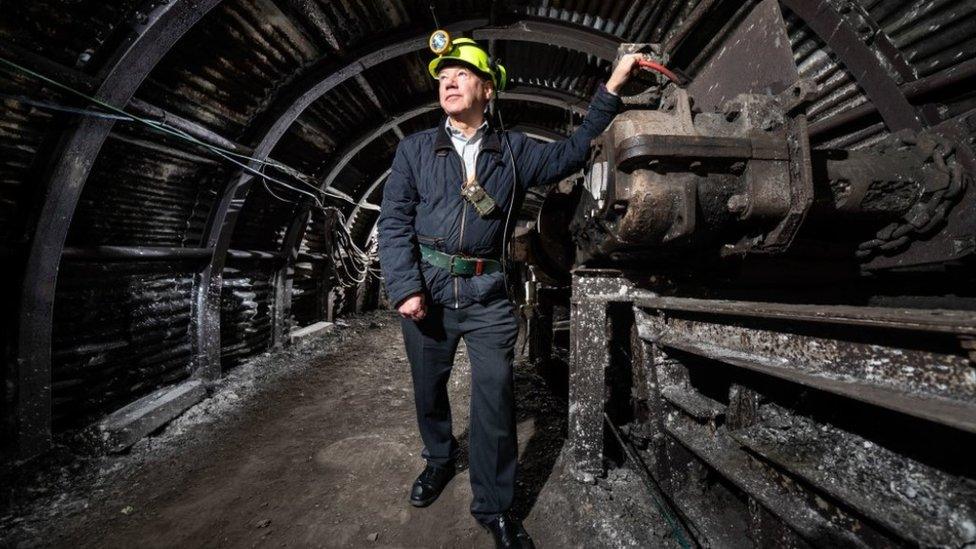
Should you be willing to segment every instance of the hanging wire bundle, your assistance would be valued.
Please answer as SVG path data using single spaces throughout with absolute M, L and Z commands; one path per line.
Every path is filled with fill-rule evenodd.
M 331 249 L 331 263 L 338 283 L 342 288 L 360 285 L 366 281 L 369 275 L 379 278 L 379 273 L 373 265 L 376 255 L 375 240 L 370 240 L 375 244 L 365 251 L 360 249 L 355 243 L 347 227 L 347 221 L 344 215 L 339 209 L 332 207 L 326 207 L 322 211 L 335 215 L 332 229 L 326 223 L 326 230 L 331 232 L 333 239 Z
M 265 190 L 275 199 L 290 204 L 300 204 L 300 200 L 283 197 L 272 190 L 270 184 L 276 185 L 286 192 L 296 193 L 311 201 L 311 205 L 325 213 L 335 212 L 339 221 L 331 226 L 334 238 L 326 239 L 332 243 L 330 254 L 338 285 L 345 287 L 363 284 L 369 275 L 380 277 L 373 265 L 376 255 L 374 247 L 370 247 L 369 252 L 363 251 L 355 242 L 345 221 L 345 217 L 339 209 L 322 201 L 327 198 L 344 201 L 357 206 L 347 195 L 331 188 L 318 186 L 313 178 L 287 165 L 273 159 L 263 159 L 243 154 L 205 142 L 182 130 L 161 122 L 135 115 L 11 61 L 0 56 L 0 65 L 30 76 L 83 99 L 102 110 L 72 107 L 14 95 L 0 94 L 0 98 L 16 100 L 25 104 L 50 110 L 87 116 L 141 124 L 153 130 L 202 148 L 241 168 L 244 172 L 260 179 Z M 293 184 L 264 172 L 269 166 L 298 184 Z

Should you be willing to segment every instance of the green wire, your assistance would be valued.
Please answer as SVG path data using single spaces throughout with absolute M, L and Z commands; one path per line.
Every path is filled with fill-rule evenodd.
M 312 183 L 312 178 L 293 168 L 277 161 L 261 159 L 239 153 L 204 142 L 180 129 L 171 127 L 164 123 L 137 116 L 82 92 L 0 56 L 0 63 L 86 100 L 115 114 L 101 112 L 64 106 L 36 100 L 0 94 L 0 97 L 17 100 L 38 107 L 84 115 L 109 119 L 141 123 L 157 131 L 177 138 L 208 150 L 261 179 L 264 187 L 271 196 L 278 200 L 288 203 L 296 204 L 297 202 L 280 197 L 272 191 L 268 185 L 269 181 L 311 198 L 317 207 L 323 211 L 335 210 L 344 221 L 341 211 L 331 206 L 327 206 L 313 193 L 296 187 L 262 172 L 265 166 L 269 166 L 293 178 L 318 193 L 356 205 L 356 201 L 344 193 L 330 188 L 320 189 Z M 342 222 L 342 232 L 338 239 L 351 247 L 351 251 L 340 249 L 339 254 L 344 275 L 343 286 L 361 283 L 369 276 L 371 259 L 368 254 L 357 247 Z M 260 165 L 259 170 L 237 159 L 242 159 Z M 347 256 L 352 263 L 352 271 L 346 263 Z M 362 276 L 348 275 L 353 271 Z M 357 262 L 363 264 L 363 269 L 359 268 Z
M 141 123 L 162 133 L 170 135 L 206 149 L 240 167 L 251 174 L 312 198 L 316 205 L 321 208 L 325 207 L 319 198 L 310 192 L 300 189 L 239 161 L 238 158 L 262 165 L 272 167 L 291 176 L 320 193 L 355 205 L 354 201 L 329 189 L 320 189 L 305 181 L 306 177 L 297 170 L 274 160 L 265 160 L 242 154 L 206 143 L 183 131 L 160 122 L 140 117 L 73 88 L 0 56 L 0 63 L 84 99 L 109 111 L 113 112 L 127 120 Z

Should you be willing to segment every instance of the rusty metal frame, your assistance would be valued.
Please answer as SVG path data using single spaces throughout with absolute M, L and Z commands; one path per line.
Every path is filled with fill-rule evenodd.
M 609 306 L 613 303 L 629 303 L 636 299 L 655 297 L 653 293 L 640 289 L 626 273 L 611 269 L 578 269 L 572 272 L 572 295 L 570 303 L 569 424 L 569 471 L 577 481 L 590 483 L 603 473 L 603 432 L 606 376 L 611 360 L 609 344 Z
M 856 447 L 881 457 L 898 454 L 872 445 L 872 437 L 796 413 L 772 400 L 763 407 L 778 412 L 773 420 L 758 415 L 760 399 L 773 395 L 755 387 L 804 389 L 883 412 L 912 416 L 951 436 L 952 430 L 976 433 L 976 391 L 965 350 L 954 347 L 955 338 L 971 338 L 976 331 L 976 318 L 971 311 L 738 301 L 659 295 L 650 274 L 606 269 L 578 269 L 573 272 L 570 349 L 569 468 L 576 480 L 592 483 L 603 471 L 604 418 L 611 415 L 614 376 L 619 376 L 612 350 L 627 346 L 619 307 L 629 305 L 635 316 L 629 340 L 634 371 L 624 371 L 634 392 L 617 394 L 629 406 L 641 400 L 647 413 L 629 426 L 631 437 L 648 444 L 643 458 L 662 489 L 680 511 L 700 509 L 681 494 L 700 466 L 714 471 L 748 496 L 748 528 L 755 533 L 771 526 L 757 543 L 797 539 L 812 545 L 872 546 L 892 538 L 925 545 L 957 544 L 962 534 L 941 528 L 943 517 L 968 495 L 962 484 L 946 488 L 948 506 L 932 508 L 910 503 L 895 492 L 889 501 L 899 506 L 897 514 L 877 504 L 870 493 L 853 497 L 835 477 L 825 481 L 812 457 L 821 451 L 840 455 Z M 692 363 L 703 379 L 713 371 L 728 374 L 729 400 L 718 401 L 694 385 L 689 370 Z M 807 460 L 791 460 L 791 442 L 819 438 L 823 432 L 831 437 L 822 450 L 801 443 L 798 450 Z M 694 519 L 696 537 L 705 545 L 715 545 L 717 531 Z M 945 472 L 919 467 L 933 484 L 950 477 Z M 830 497 L 815 500 L 822 514 L 808 512 L 814 500 L 809 496 L 827 493 Z M 904 520 L 920 507 L 932 515 L 916 520 Z M 903 348 L 904 335 L 911 334 L 919 344 Z M 877 481 L 886 490 L 889 479 L 881 475 Z M 804 422 L 817 430 L 792 429 Z M 895 456 L 910 465 L 914 457 Z M 787 478 L 800 478 L 803 482 L 781 482 Z
M 25 269 L 21 296 L 17 353 L 16 396 L 14 402 L 14 435 L 18 452 L 26 456 L 36 455 L 49 447 L 51 432 L 51 353 L 55 287 L 63 249 L 71 221 L 85 184 L 101 148 L 114 126 L 114 120 L 86 118 L 73 128 L 66 131 L 59 144 L 46 179 L 47 194 L 37 220 Z M 95 97 L 122 108 L 129 102 L 145 78 L 177 41 L 221 0 L 187 0 L 155 5 L 144 22 L 134 24 L 131 34 L 105 65 Z
M 886 310 L 881 308 L 744 302 L 663 297 L 634 299 L 635 306 L 651 311 L 663 311 L 659 316 L 649 316 L 643 337 L 660 346 L 689 353 L 732 366 L 753 371 L 976 434 L 976 405 L 973 401 L 974 387 L 963 382 L 970 367 L 966 356 L 896 347 L 875 342 L 868 343 L 835 339 L 818 331 L 807 334 L 802 327 L 809 323 L 827 327 L 837 324 L 862 328 L 862 335 L 875 327 L 888 332 L 925 332 L 953 336 L 970 336 L 976 332 L 976 316 L 959 311 L 935 310 Z M 788 333 L 792 343 L 779 345 L 774 353 L 761 345 L 771 338 L 781 338 Z M 882 376 L 880 363 L 890 364 Z

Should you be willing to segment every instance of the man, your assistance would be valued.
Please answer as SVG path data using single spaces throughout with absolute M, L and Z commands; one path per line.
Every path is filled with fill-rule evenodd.
M 447 118 L 434 128 L 405 137 L 398 146 L 384 192 L 379 222 L 379 256 L 389 299 L 400 314 L 405 347 L 411 366 L 417 415 L 427 465 L 412 487 L 410 503 L 421 508 L 433 503 L 454 474 L 459 445 L 453 435 L 447 385 L 459 339 L 465 340 L 471 364 L 470 445 L 471 514 L 493 535 L 497 547 L 532 547 L 532 542 L 520 523 L 509 514 L 514 494 L 517 455 L 512 364 L 518 324 L 512 303 L 508 299 L 500 262 L 503 232 L 513 192 L 558 181 L 583 168 L 591 141 L 605 129 L 621 106 L 617 91 L 627 81 L 639 55 L 622 57 L 608 82 L 596 92 L 584 122 L 569 139 L 547 144 L 538 143 L 517 132 L 499 132 L 485 117 L 488 104 L 505 82 L 504 68 L 491 62 L 487 53 L 471 39 L 460 38 L 447 45 L 450 49 L 430 62 L 429 71 L 439 82 L 439 100 Z M 462 189 L 475 192 L 463 199 Z

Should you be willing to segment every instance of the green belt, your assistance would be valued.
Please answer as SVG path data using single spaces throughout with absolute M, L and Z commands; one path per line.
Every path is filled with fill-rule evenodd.
M 481 275 L 501 271 L 501 263 L 497 260 L 448 254 L 422 244 L 420 246 L 422 259 L 431 265 L 448 270 L 452 275 L 463 276 Z

